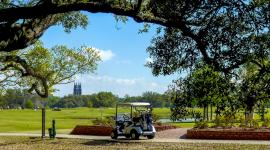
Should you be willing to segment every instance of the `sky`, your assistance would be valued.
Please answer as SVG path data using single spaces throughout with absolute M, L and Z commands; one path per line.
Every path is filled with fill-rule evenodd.
M 95 93 L 102 91 L 109 91 L 121 97 L 126 95 L 135 96 L 141 95 L 143 92 L 150 91 L 161 93 L 165 92 L 172 80 L 176 78 L 176 75 L 168 76 L 162 76 L 154 77 L 151 72 L 150 68 L 145 67 L 146 62 L 149 61 L 149 56 L 145 49 L 151 44 L 151 40 L 156 34 L 154 26 L 146 33 L 139 34 L 138 31 L 143 28 L 143 24 L 139 24 L 131 19 L 125 24 L 116 22 L 113 15 L 100 13 L 96 14 L 91 14 L 87 13 L 89 19 L 89 23 L 86 29 L 78 28 L 70 33 L 66 33 L 61 26 L 56 26 L 49 28 L 41 38 L 41 40 L 48 49 L 56 45 L 66 45 L 71 48 L 78 48 L 83 45 L 96 48 L 100 53 L 102 61 L 98 65 L 98 69 L 93 74 L 81 74 L 76 76 L 76 82 L 80 82 L 82 86 L 82 93 L 83 95 Z M 57 96 L 62 96 L 74 93 L 73 92 L 73 83 L 54 86 L 59 90 L 53 94 Z

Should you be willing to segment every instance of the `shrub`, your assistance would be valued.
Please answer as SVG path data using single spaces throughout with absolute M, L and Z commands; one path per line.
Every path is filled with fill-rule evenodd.
M 213 127 L 224 127 L 224 119 L 223 121 L 221 117 L 216 117 L 213 121 L 214 124 Z
M 240 117 L 239 122 L 240 120 L 240 123 L 239 127 L 246 128 L 247 126 L 247 124 L 244 118 L 242 117 Z
M 27 100 L 25 104 L 25 107 L 29 109 L 35 108 L 34 107 L 34 105 L 32 101 L 31 100 Z
M 194 128 L 204 129 L 209 127 L 208 122 L 206 121 L 198 121 L 200 122 L 195 122 Z
M 270 125 L 270 118 L 265 118 L 262 124 L 262 127 L 269 127 Z
M 257 129 L 260 128 L 258 120 L 253 119 L 249 119 L 245 120 L 242 118 L 241 117 L 240 123 L 240 127 L 247 128 L 245 127 L 253 128 Z
M 160 116 L 159 116 L 155 113 L 152 112 L 152 118 L 154 123 L 157 123 L 160 118 Z
M 256 129 L 260 128 L 259 123 L 257 120 L 253 119 L 251 120 L 250 121 L 249 126 Z
M 93 122 L 94 125 L 98 125 L 111 126 L 111 127 L 114 126 L 115 122 L 113 118 L 115 117 L 112 116 L 108 116 L 103 119 L 99 118 L 98 118 L 95 120 Z

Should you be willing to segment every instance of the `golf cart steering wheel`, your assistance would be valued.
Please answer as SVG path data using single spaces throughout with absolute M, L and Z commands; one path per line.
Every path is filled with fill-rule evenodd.
M 129 121 L 130 119 L 130 117 L 128 115 L 124 114 L 123 117 L 124 121 Z

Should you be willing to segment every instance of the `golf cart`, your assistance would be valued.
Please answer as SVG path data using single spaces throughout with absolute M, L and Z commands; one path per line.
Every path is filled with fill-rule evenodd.
M 139 136 L 145 136 L 149 139 L 153 139 L 155 136 L 156 131 L 152 123 L 153 123 L 151 113 L 151 107 L 150 103 L 138 102 L 135 102 L 131 103 L 121 103 L 116 105 L 115 127 L 112 132 L 110 137 L 113 139 L 117 139 L 118 136 L 124 136 L 127 138 L 135 139 L 139 139 Z M 130 113 L 119 113 L 119 107 L 129 107 L 130 109 Z

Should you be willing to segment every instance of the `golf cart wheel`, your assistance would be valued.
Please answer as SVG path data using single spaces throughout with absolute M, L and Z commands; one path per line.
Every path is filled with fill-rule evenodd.
M 132 130 L 130 133 L 130 136 L 132 140 L 138 140 L 139 139 L 139 135 L 136 130 Z
M 130 138 L 130 135 L 125 135 L 126 138 Z
M 153 135 L 147 135 L 148 140 L 149 139 L 153 139 L 155 137 L 155 133 L 151 134 Z
M 111 138 L 113 139 L 117 139 L 118 135 L 116 130 L 113 130 L 111 133 Z

